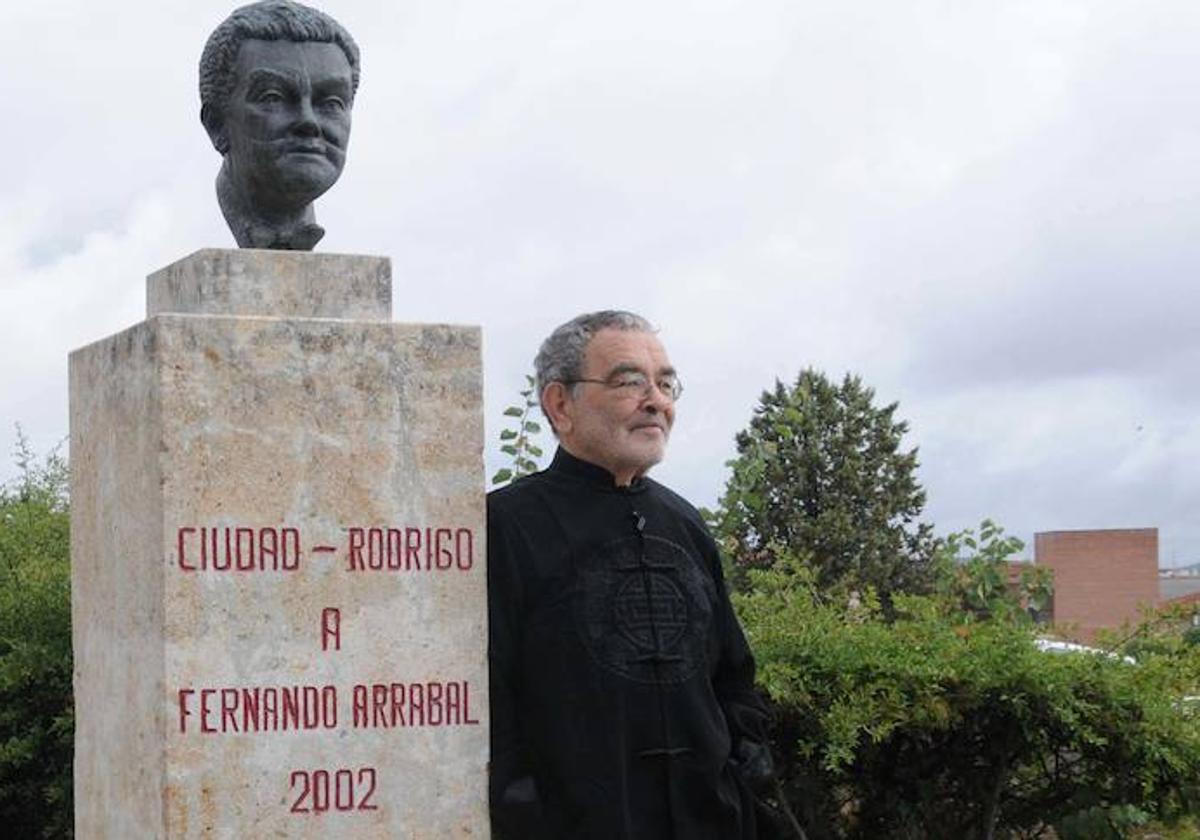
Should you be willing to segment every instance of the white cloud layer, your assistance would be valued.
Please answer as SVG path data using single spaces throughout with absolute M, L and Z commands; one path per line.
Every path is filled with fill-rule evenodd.
M 1200 5 L 1178 1 L 860 2 L 553 0 L 423 0 L 394 4 L 336 0 L 324 4 L 359 40 L 365 62 L 346 174 L 317 207 L 328 234 L 320 250 L 388 254 L 394 262 L 396 319 L 483 324 L 490 447 L 541 338 L 558 323 L 587 308 L 630 307 L 654 319 L 687 384 L 670 456 L 657 474 L 700 504 L 713 504 L 723 484 L 734 433 L 747 422 L 759 391 L 811 364 L 836 377 L 853 370 L 910 419 L 929 499 L 927 513 L 943 533 L 991 516 L 1016 533 L 1083 527 L 1159 526 L 1164 564 L 1200 561 L 1198 396 L 1200 157 Z M 202 246 L 232 246 L 211 191 L 218 160 L 197 120 L 196 63 L 205 38 L 233 4 L 135 0 L 119 5 L 46 0 L 0 8 L 0 89 L 9 123 L 0 147 L 9 166 L 0 196 L 0 455 L 11 448 L 18 421 L 42 450 L 66 436 L 66 352 L 141 319 L 145 274 Z

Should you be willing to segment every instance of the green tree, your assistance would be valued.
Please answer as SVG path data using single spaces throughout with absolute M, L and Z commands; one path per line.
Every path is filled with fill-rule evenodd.
M 0 487 L 0 822 L 7 837 L 67 837 L 71 836 L 73 724 L 69 543 L 66 462 L 54 452 L 40 463 L 18 430 L 17 464 L 21 473 L 15 481 Z
M 908 424 L 895 418 L 897 404 L 874 406 L 874 391 L 850 374 L 837 386 L 815 369 L 805 369 L 790 387 L 777 380 L 774 389 L 763 393 L 747 429 L 736 435 L 738 456 L 728 464 L 732 469 L 716 518 L 716 526 L 737 569 L 770 567 L 781 551 L 809 558 L 817 571 L 817 584 L 825 588 L 842 582 L 853 588 L 872 586 L 887 599 L 893 591 L 925 590 L 931 584 L 932 526 L 918 522 L 926 497 L 916 477 L 917 451 L 901 448 Z
M 1049 605 L 1052 593 L 1052 570 L 1029 563 L 1019 564 L 1016 576 L 1010 574 L 1009 560 L 1024 548 L 1024 542 L 1017 538 L 1004 536 L 1004 529 L 989 519 L 984 519 L 978 531 L 968 529 L 951 534 L 937 545 L 934 561 L 937 591 L 959 607 L 965 620 L 995 618 L 1024 623 L 1042 615 Z

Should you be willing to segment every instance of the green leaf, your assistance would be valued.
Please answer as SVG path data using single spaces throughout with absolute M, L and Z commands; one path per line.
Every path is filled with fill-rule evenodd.
M 503 429 L 500 434 L 500 440 L 510 440 L 514 439 L 518 437 L 517 431 L 510 429 Z
M 501 484 L 510 481 L 513 477 L 513 473 L 511 469 L 507 468 L 499 469 L 492 478 L 492 484 Z
M 508 406 L 503 413 L 506 416 L 519 417 L 523 417 L 524 411 L 522 408 L 515 406 Z

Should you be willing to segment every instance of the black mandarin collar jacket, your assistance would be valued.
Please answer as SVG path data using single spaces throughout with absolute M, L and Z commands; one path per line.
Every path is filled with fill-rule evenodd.
M 503 840 L 749 840 L 755 832 L 752 800 L 729 759 L 739 738 L 764 743 L 765 711 L 753 688 L 754 662 L 728 600 L 716 546 L 695 508 L 649 477 L 618 488 L 608 471 L 559 449 L 549 468 L 488 495 L 488 574 L 490 635 L 493 822 Z

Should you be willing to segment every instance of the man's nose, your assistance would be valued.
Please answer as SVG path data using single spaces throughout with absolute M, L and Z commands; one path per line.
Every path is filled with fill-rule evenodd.
M 661 412 L 665 413 L 672 406 L 673 402 L 669 395 L 664 394 L 662 390 L 656 384 L 652 383 L 648 388 L 643 400 L 643 405 L 646 410 L 652 413 Z

